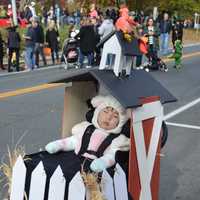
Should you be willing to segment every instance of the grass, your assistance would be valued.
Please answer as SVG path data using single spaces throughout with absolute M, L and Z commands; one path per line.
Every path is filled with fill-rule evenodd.
M 183 43 L 185 44 L 194 43 L 200 43 L 200 30 L 188 29 L 184 29 L 183 39 Z

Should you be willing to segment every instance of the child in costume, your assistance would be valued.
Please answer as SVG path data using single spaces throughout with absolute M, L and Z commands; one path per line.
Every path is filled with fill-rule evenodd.
M 115 25 L 117 30 L 119 30 L 123 32 L 124 33 L 124 37 L 127 41 L 131 41 L 133 38 L 134 37 L 138 38 L 139 37 L 137 33 L 136 27 L 138 23 L 134 21 L 134 19 L 130 16 L 129 15 L 129 9 L 125 6 L 127 5 L 122 4 L 119 11 L 120 15 L 120 16 L 116 22 Z
M 48 185 L 50 178 L 58 166 L 58 164 L 61 168 L 66 181 L 65 194 L 65 199 L 68 199 L 68 186 L 76 174 L 81 171 L 88 172 L 101 172 L 107 168 L 111 176 L 114 172 L 114 169 L 112 168 L 119 159 L 121 153 L 129 150 L 129 146 L 130 140 L 128 136 L 126 127 L 129 121 L 126 114 L 126 110 L 122 107 L 118 101 L 111 96 L 96 96 L 91 101 L 91 109 L 87 112 L 86 117 L 87 120 L 77 124 L 72 128 L 72 135 L 73 136 L 51 142 L 45 146 L 46 150 L 35 154 L 28 155 L 24 158 L 27 171 L 27 176 L 25 188 L 28 197 L 29 195 L 31 175 L 36 166 L 42 161 L 47 175 L 47 180 L 46 191 L 48 190 L 49 185 Z M 48 195 L 47 192 L 45 194 L 44 200 L 48 200 Z M 126 162 L 120 160 L 122 165 Z
M 122 126 L 126 123 L 127 119 L 126 112 L 117 100 L 110 96 L 97 96 L 92 99 L 91 103 L 94 108 L 94 113 L 91 122 L 85 121 L 80 123 L 76 125 L 72 128 L 72 136 L 67 138 L 55 141 L 50 143 L 45 147 L 47 151 L 51 154 L 57 153 L 59 151 L 74 151 L 76 155 L 80 156 L 83 161 L 88 161 L 88 167 L 90 168 L 85 170 L 91 170 L 95 172 L 100 172 L 107 168 L 112 167 L 115 163 L 115 155 L 117 151 L 129 151 L 129 139 L 125 135 L 121 134 Z
M 178 40 L 178 38 L 175 42 L 174 47 L 174 51 L 173 55 L 169 56 L 169 58 L 173 58 L 175 62 L 175 64 L 174 68 L 179 69 L 182 67 L 182 50 L 183 48 L 181 40 Z

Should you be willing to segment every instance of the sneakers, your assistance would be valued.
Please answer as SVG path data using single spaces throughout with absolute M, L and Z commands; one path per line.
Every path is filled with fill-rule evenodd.
M 86 68 L 87 69 L 91 68 L 93 66 L 87 65 Z

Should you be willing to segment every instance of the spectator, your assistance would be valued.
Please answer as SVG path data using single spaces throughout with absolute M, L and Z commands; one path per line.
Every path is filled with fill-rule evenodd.
M 36 17 L 33 19 L 35 23 L 35 29 L 34 27 L 35 33 L 35 37 L 36 35 L 35 42 L 35 64 L 36 68 L 39 68 L 39 55 L 41 55 L 44 65 L 45 67 L 47 64 L 46 59 L 43 51 L 44 41 L 44 34 L 43 27 L 41 26 L 39 22 L 39 18 L 37 17 Z
M 107 16 L 105 16 L 103 21 L 101 25 L 99 26 L 98 31 L 98 32 L 101 37 L 101 39 L 108 35 L 109 34 L 114 30 L 115 30 L 115 26 L 114 26 L 112 18 L 111 20 L 108 14 Z
M 32 17 L 36 17 L 37 15 L 36 16 L 35 4 L 36 6 L 35 2 L 32 1 L 29 6 L 30 12 L 31 10 Z
M 36 27 L 36 23 L 32 20 L 33 21 L 29 22 L 28 27 L 26 34 L 25 36 L 24 34 L 25 44 L 25 62 L 27 67 L 29 71 L 34 69 L 35 64 L 34 51 L 35 47 L 35 43 L 36 37 L 34 29 Z
M 7 14 L 5 9 L 4 6 L 0 6 L 0 18 L 7 18 Z
M 12 18 L 13 15 L 12 8 L 11 4 L 8 4 L 7 16 L 10 18 Z
M 176 19 L 176 20 L 173 26 L 172 27 L 172 39 L 173 47 L 175 47 L 175 42 L 176 40 L 180 40 L 182 43 L 183 33 L 183 27 L 184 27 L 180 19 Z
M 58 4 L 56 4 L 55 7 L 55 15 L 57 27 L 59 30 L 60 24 L 60 19 L 61 13 L 60 8 Z
M 80 24 L 81 14 L 79 9 L 78 8 L 74 14 L 75 20 L 75 22 L 76 26 L 80 26 Z
M 16 65 L 16 71 L 20 71 L 19 64 L 20 48 L 20 43 L 21 39 L 19 34 L 16 30 L 16 26 L 15 28 L 14 26 L 9 28 L 8 36 L 8 40 L 7 44 L 8 48 L 8 72 L 11 72 L 12 71 L 11 67 L 11 63 L 15 56 L 16 54 L 16 62 L 15 67 Z
M 53 6 L 51 6 L 49 11 L 47 12 L 48 18 L 48 23 L 50 23 L 50 21 L 55 20 L 55 12 Z
M 98 16 L 99 18 L 98 13 L 96 9 L 96 5 L 95 4 L 91 4 L 90 9 L 89 17 L 94 18 L 98 18 Z
M 155 24 L 154 26 L 154 23 L 153 18 L 149 18 L 147 22 L 147 24 L 145 28 L 144 29 L 144 34 L 147 38 L 148 36 L 148 51 L 147 56 L 152 65 L 153 70 L 154 69 L 158 69 L 157 61 L 158 55 L 157 57 L 157 52 L 159 48 L 159 37 L 160 33 L 159 30 Z
M 31 11 L 28 5 L 26 5 L 24 9 L 25 9 L 24 12 L 24 16 L 27 21 L 31 21 L 30 20 L 32 17 L 33 16 Z
M 159 29 L 160 27 L 160 31 L 161 35 L 160 33 L 161 47 L 161 54 L 162 52 L 164 56 L 165 55 L 168 54 L 169 48 L 168 50 L 169 44 L 169 36 L 171 29 L 171 23 L 169 19 L 169 15 L 166 13 L 165 12 L 163 18 L 160 22 Z
M 58 53 L 59 47 L 59 40 L 60 40 L 58 31 L 55 25 L 55 22 L 52 20 L 51 20 L 48 27 L 46 34 L 46 41 L 48 45 L 51 50 L 51 55 L 53 64 L 55 64 L 55 61 L 54 54 L 56 55 L 57 65 L 59 62 L 59 57 Z
M 87 56 L 88 62 L 86 68 L 90 68 L 92 65 L 94 58 L 94 53 L 96 46 L 96 35 L 94 29 L 94 28 L 91 23 L 90 19 L 85 18 L 83 22 L 79 33 L 76 37 L 78 38 L 79 36 L 80 40 L 80 58 L 79 56 L 80 67 L 84 66 L 83 65 L 84 57 Z
M 107 17 L 106 15 L 102 23 L 98 29 L 98 32 L 101 37 L 101 39 L 102 39 L 108 35 L 113 31 L 115 30 L 115 25 L 114 27 L 113 20 L 109 18 L 111 17 L 107 15 Z M 108 65 L 108 66 L 112 64 L 114 60 L 114 55 L 110 54 L 108 54 L 107 59 L 106 65 Z
M 2 70 L 6 70 L 5 69 L 3 65 L 4 49 L 3 50 L 4 45 L 4 40 L 3 42 L 1 31 L 0 33 L 0 67 Z
M 105 12 L 105 15 L 110 17 L 110 10 L 108 8 Z

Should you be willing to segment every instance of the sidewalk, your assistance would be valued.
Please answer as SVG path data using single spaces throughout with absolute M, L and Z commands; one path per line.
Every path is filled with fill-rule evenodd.
M 39 70 L 46 70 L 56 68 L 63 68 L 64 66 L 64 64 L 62 63 L 53 65 L 51 60 L 51 56 L 46 56 L 47 64 L 47 66 L 43 67 L 43 62 L 40 57 L 40 67 L 33 70 L 41 71 Z M 25 68 L 25 64 L 22 58 L 20 60 L 20 68 L 23 70 L 19 72 L 12 72 L 8 73 L 7 70 L 1 70 L 0 68 L 0 76 L 4 76 L 5 74 L 5 76 L 13 74 L 13 75 L 19 73 L 24 73 L 28 72 Z M 198 43 L 190 43 L 188 42 L 184 45 L 183 46 L 184 48 L 191 47 L 200 46 L 200 42 Z M 172 49 L 173 48 L 168 49 L 171 51 Z M 166 56 L 160 56 L 164 58 Z M 6 63 L 6 58 L 5 61 L 4 63 Z

